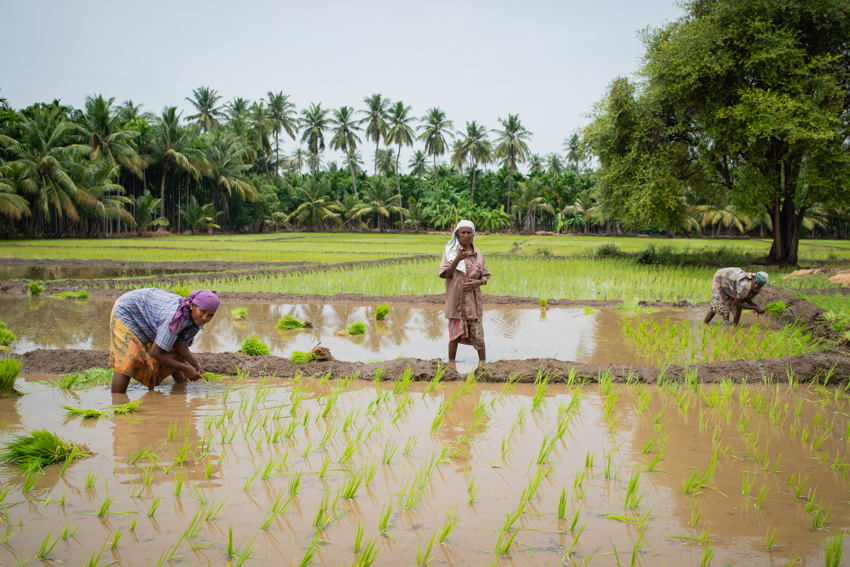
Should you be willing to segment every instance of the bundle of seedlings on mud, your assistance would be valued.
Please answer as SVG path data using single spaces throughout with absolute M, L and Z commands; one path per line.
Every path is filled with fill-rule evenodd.
M 222 381 L 226 379 L 226 376 L 219 375 L 211 372 L 206 372 L 200 375 L 202 376 L 200 377 L 208 381 L 212 380 L 213 381 Z
M 542 310 L 546 310 L 548 309 L 547 304 L 548 306 L 548 300 L 544 298 L 539 298 L 539 300 L 540 306 Z
M 114 373 L 112 369 L 106 368 L 92 368 L 81 372 L 79 371 L 75 373 L 63 375 L 58 381 L 51 380 L 41 381 L 38 383 L 64 389 L 88 389 L 97 386 L 111 384 Z
M 366 333 L 366 328 L 364 323 L 359 321 L 351 324 L 346 330 L 342 331 L 336 331 L 334 335 L 341 336 L 349 336 L 362 335 Z
M 40 285 L 37 281 L 33 281 L 29 283 L 28 288 L 31 296 L 35 297 L 39 296 L 41 292 L 43 292 L 45 288 Z
M 768 314 L 774 317 L 779 317 L 784 314 L 787 308 L 783 300 L 778 300 L 764 307 L 764 311 Z
M 379 321 L 385 320 L 385 319 L 388 314 L 390 310 L 389 305 L 385 304 L 376 306 L 375 319 Z
M 268 345 L 262 341 L 260 339 L 257 335 L 252 335 L 243 342 L 238 353 L 244 354 L 250 356 L 270 355 L 270 351 Z
M 0 346 L 6 347 L 16 340 L 16 335 L 6 328 L 6 323 L 0 320 Z
M 285 315 L 280 319 L 275 327 L 276 329 L 285 330 L 298 330 L 310 328 L 314 328 L 312 322 L 299 320 L 289 315 Z
M 43 428 L 31 431 L 24 435 L 16 436 L 12 441 L 5 443 L 0 454 L 0 462 L 10 465 L 14 465 L 23 470 L 39 470 L 58 462 L 87 457 L 92 454 L 87 447 L 64 440 Z
M 50 297 L 61 299 L 76 300 L 82 300 L 87 299 L 91 296 L 87 291 L 83 290 L 79 290 L 77 291 L 69 291 L 52 294 Z
M 65 405 L 60 405 L 60 407 L 66 410 L 69 417 L 81 417 L 85 419 L 107 419 L 111 417 L 111 415 L 109 411 L 86 408 L 77 408 Z
M 18 377 L 22 366 L 22 359 L 13 357 L 8 357 L 0 361 L 0 398 L 18 397 L 24 394 L 15 389 L 15 384 Z
M 333 361 L 334 359 L 329 349 L 321 346 L 321 342 L 314 347 L 314 348 L 307 352 L 301 351 L 293 351 L 290 357 L 291 361 L 297 364 L 301 364 L 309 362 L 315 362 Z
M 238 308 L 232 309 L 230 313 L 231 315 L 231 320 L 236 321 L 245 321 L 247 313 L 247 308 L 241 307 L 243 308 Z

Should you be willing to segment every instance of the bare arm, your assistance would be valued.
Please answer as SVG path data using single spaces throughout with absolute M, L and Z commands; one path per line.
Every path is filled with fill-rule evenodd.
M 199 371 L 192 366 L 178 362 L 170 356 L 158 345 L 154 343 L 150 353 L 152 357 L 164 366 L 183 372 L 186 377 L 191 380 L 197 380 L 199 377 Z M 175 345 L 175 351 L 191 363 L 197 364 L 197 362 L 186 347 L 182 345 Z

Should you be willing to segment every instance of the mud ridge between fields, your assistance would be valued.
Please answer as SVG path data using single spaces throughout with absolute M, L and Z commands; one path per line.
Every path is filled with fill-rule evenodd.
M 517 377 L 524 383 L 533 382 L 540 368 L 546 368 L 550 374 L 558 374 L 564 379 L 573 368 L 580 379 L 596 382 L 602 373 L 610 372 L 616 382 L 626 382 L 630 374 L 641 381 L 650 384 L 656 383 L 662 371 L 665 377 L 682 381 L 687 370 L 696 370 L 700 382 L 711 383 L 730 377 L 737 381 L 760 382 L 766 377 L 781 381 L 786 380 L 788 370 L 793 370 L 795 379 L 804 383 L 821 378 L 833 368 L 833 381 L 847 381 L 850 374 L 850 357 L 819 353 L 760 360 L 703 363 L 688 366 L 672 365 L 665 368 L 595 365 L 545 359 L 503 360 L 480 364 L 475 373 L 482 382 L 504 382 Z M 274 356 L 253 357 L 234 353 L 195 353 L 196 357 L 206 371 L 227 376 L 236 375 L 237 367 L 242 371 L 250 371 L 252 375 L 273 374 L 282 379 L 291 377 L 300 372 L 310 376 L 330 374 L 336 379 L 358 373 L 361 380 L 374 380 L 377 369 L 384 368 L 386 380 L 399 379 L 410 365 L 415 381 L 431 381 L 442 360 L 398 359 L 374 363 L 337 361 L 296 364 L 286 358 Z M 63 374 L 91 368 L 107 368 L 109 351 L 95 351 L 71 349 L 39 349 L 22 354 L 24 372 Z M 443 379 L 447 381 L 465 380 L 467 376 L 448 368 Z
M 130 289 L 114 289 L 116 285 L 135 287 L 143 287 L 147 284 L 155 283 L 162 284 L 187 284 L 191 282 L 201 282 L 223 278 L 253 277 L 267 275 L 282 275 L 303 273 L 322 272 L 337 269 L 349 269 L 400 262 L 410 262 L 425 259 L 433 260 L 433 256 L 425 255 L 415 255 L 404 257 L 363 261 L 358 261 L 328 264 L 292 263 L 281 267 L 260 262 L 246 263 L 254 268 L 242 271 L 203 273 L 196 273 L 168 276 L 153 276 L 142 278 L 48 281 L 42 284 L 45 289 L 43 295 L 47 295 L 86 288 L 93 296 L 118 297 Z M 26 295 L 28 291 L 28 281 L 0 281 L 0 292 L 12 294 Z M 226 262 L 211 262 L 212 265 L 230 264 Z

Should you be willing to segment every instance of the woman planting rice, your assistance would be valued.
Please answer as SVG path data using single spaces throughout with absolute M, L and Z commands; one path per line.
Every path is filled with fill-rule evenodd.
M 219 306 L 219 299 L 213 292 L 205 290 L 191 292 L 188 299 L 160 289 L 148 288 L 129 292 L 121 296 L 114 305 L 110 320 L 110 328 L 112 336 L 109 360 L 109 366 L 114 369 L 111 393 L 125 393 L 132 377 L 152 390 L 166 378 L 171 375 L 177 383 L 197 380 L 204 371 L 189 350 L 195 336 L 213 317 Z
M 709 323 L 718 312 L 725 321 L 729 320 L 730 312 L 734 307 L 735 311 L 733 324 L 738 325 L 742 309 L 748 309 L 755 310 L 760 316 L 765 311 L 753 303 L 753 299 L 768 281 L 768 273 L 761 271 L 755 274 L 746 272 L 738 267 L 719 269 L 714 276 L 712 286 L 712 296 L 709 310 L 704 319 L 705 324 Z
M 446 279 L 446 296 L 445 317 L 449 319 L 449 361 L 455 361 L 458 344 L 470 344 L 477 350 L 480 362 L 486 360 L 483 328 L 482 324 L 483 310 L 482 295 L 480 287 L 488 282 L 490 275 L 482 253 L 474 247 L 475 226 L 471 221 L 462 220 L 458 224 L 443 254 L 439 273 L 439 277 Z

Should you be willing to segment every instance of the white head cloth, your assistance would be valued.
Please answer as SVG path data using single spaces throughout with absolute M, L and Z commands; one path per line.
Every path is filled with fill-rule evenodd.
M 473 238 L 472 243 L 474 244 L 475 229 L 474 222 L 467 220 L 461 220 L 457 225 L 450 240 L 447 244 L 445 250 L 447 261 L 451 264 L 456 259 L 460 245 L 457 235 L 458 229 L 466 227 L 471 228 L 473 232 Z M 456 269 L 465 274 L 466 270 L 465 262 L 459 262 Z

